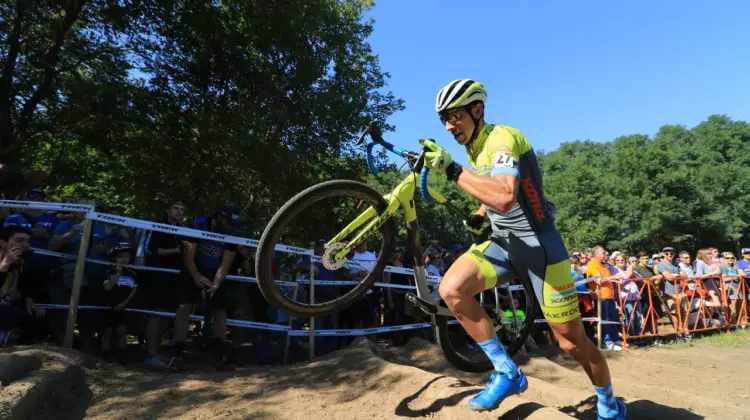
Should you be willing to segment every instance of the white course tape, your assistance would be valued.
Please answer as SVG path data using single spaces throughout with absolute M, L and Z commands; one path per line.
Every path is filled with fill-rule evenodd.
M 94 211 L 94 206 L 90 205 L 86 205 L 65 203 L 56 203 L 44 202 L 28 201 L 0 200 L 0 207 L 13 208 L 18 208 L 35 209 L 52 211 L 73 212 L 84 212 L 86 213 Z
M 282 325 L 262 323 L 251 321 L 231 319 L 227 319 L 227 325 L 255 329 L 259 329 L 279 331 L 289 331 L 290 327 Z M 123 311 L 138 313 L 157 315 L 158 316 L 174 318 L 177 314 L 173 313 L 147 310 L 131 308 L 127 308 Z M 77 309 L 90 310 L 111 310 L 111 307 L 91 305 L 79 305 Z M 68 309 L 70 305 L 58 304 L 38 304 L 37 306 L 47 309 Z M 190 315 L 190 319 L 194 321 L 203 321 L 205 317 L 197 315 Z
M 87 217 L 91 220 L 154 231 L 181 236 L 207 240 L 220 241 L 248 247 L 257 248 L 259 244 L 258 240 L 239 237 L 177 226 L 114 215 L 92 212 L 87 213 Z M 297 254 L 308 255 L 313 255 L 313 250 L 285 245 L 275 245 L 276 250 Z

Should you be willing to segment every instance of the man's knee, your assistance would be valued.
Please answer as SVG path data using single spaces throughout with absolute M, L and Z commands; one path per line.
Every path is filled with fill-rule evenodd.
M 461 285 L 462 281 L 454 277 L 449 278 L 444 278 L 441 282 L 439 286 L 439 293 L 444 302 L 450 307 L 458 303 L 463 297 L 461 290 Z
M 563 331 L 557 330 L 556 335 L 560 348 L 567 353 L 573 354 L 586 348 L 589 344 L 588 339 L 583 331 L 583 326 L 581 325 L 580 327 L 568 326 Z

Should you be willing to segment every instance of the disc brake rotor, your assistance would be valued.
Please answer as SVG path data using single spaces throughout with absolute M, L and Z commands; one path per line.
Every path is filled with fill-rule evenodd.
M 327 246 L 322 257 L 322 262 L 325 268 L 329 270 L 337 270 L 343 267 L 349 260 L 345 258 L 338 260 L 335 259 L 335 254 L 337 253 L 347 245 L 342 242 L 338 242 Z

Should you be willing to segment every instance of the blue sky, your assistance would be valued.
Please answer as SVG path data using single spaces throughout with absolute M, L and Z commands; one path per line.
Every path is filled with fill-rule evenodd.
M 486 121 L 514 126 L 524 133 L 536 149 L 555 150 L 561 143 L 576 140 L 610 141 L 618 136 L 639 133 L 654 135 L 664 124 L 697 125 L 711 114 L 726 114 L 735 119 L 750 120 L 750 15 L 750 2 L 737 0 L 721 1 L 584 1 L 580 0 L 508 1 L 379 0 L 367 16 L 375 19 L 375 30 L 369 40 L 383 70 L 390 73 L 389 88 L 406 102 L 406 109 L 388 119 L 398 130 L 385 138 L 406 149 L 418 150 L 418 138 L 430 137 L 448 148 L 456 160 L 466 164 L 465 152 L 442 128 L 433 109 L 436 90 L 455 78 L 475 78 L 488 88 Z

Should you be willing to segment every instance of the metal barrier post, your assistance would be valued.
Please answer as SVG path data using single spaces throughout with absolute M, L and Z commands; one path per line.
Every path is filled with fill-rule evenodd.
M 309 356 L 310 360 L 314 359 L 315 355 L 315 318 L 314 316 L 310 318 L 309 352 Z M 310 304 L 314 304 L 315 295 L 314 276 L 315 266 L 311 255 L 310 262 Z
M 600 350 L 602 347 L 602 322 L 601 299 L 601 280 L 597 278 L 596 282 L 597 286 L 597 315 L 598 319 L 597 326 L 597 345 Z
M 290 345 L 290 337 L 287 331 L 285 342 L 285 346 L 283 362 L 286 364 L 288 360 L 289 351 Z M 298 294 L 298 290 L 299 284 L 295 284 L 293 288 L 292 295 L 292 299 L 296 301 Z M 289 316 L 288 325 L 291 331 L 292 325 L 293 317 Z
M 87 218 L 83 222 L 83 230 L 77 258 L 73 284 L 71 294 L 65 335 L 63 345 L 67 348 L 72 348 L 74 331 L 77 317 L 77 311 L 80 295 L 80 291 L 84 275 L 87 252 L 92 229 L 92 220 Z

